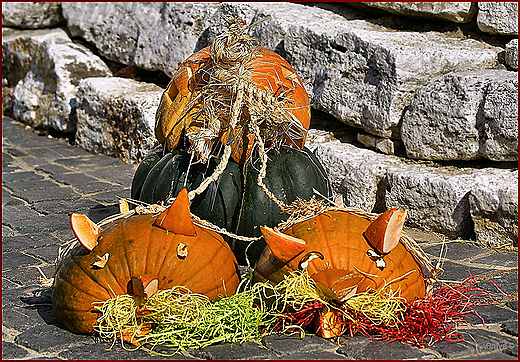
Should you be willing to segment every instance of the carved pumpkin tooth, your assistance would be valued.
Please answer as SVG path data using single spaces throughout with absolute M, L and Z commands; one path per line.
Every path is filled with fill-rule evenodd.
M 387 254 L 396 247 L 399 242 L 406 217 L 407 211 L 402 211 L 396 208 L 394 208 L 383 213 L 375 220 L 371 223 L 363 234 L 370 245 L 382 254 Z
M 196 236 L 196 231 L 191 218 L 189 198 L 187 189 L 183 188 L 179 193 L 173 203 L 156 218 L 154 225 L 175 233 L 187 236 Z
M 339 311 L 324 306 L 322 309 L 322 313 L 317 313 L 317 316 L 315 320 L 316 334 L 323 338 L 330 338 L 337 337 L 343 334 L 343 330 L 344 324 L 342 317 Z
M 284 234 L 281 232 L 266 226 L 261 226 L 260 228 L 266 242 L 273 254 L 278 260 L 282 262 L 286 262 L 292 259 L 298 255 L 305 250 L 306 244 L 304 240 Z
M 70 217 L 71 226 L 74 233 L 79 241 L 84 247 L 90 251 L 92 251 L 99 241 L 97 241 L 102 229 L 91 220 L 85 215 L 76 213 L 72 213 Z

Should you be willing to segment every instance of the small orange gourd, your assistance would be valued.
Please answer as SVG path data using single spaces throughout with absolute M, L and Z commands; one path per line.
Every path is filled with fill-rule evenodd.
M 120 218 L 103 227 L 98 234 L 92 231 L 91 221 L 84 217 L 74 217 L 72 226 L 81 243 L 76 245 L 64 258 L 56 271 L 53 292 L 53 311 L 60 325 L 76 333 L 91 333 L 98 315 L 93 308 L 93 302 L 102 302 L 117 295 L 132 294 L 147 298 L 160 289 L 167 289 L 180 285 L 188 287 L 192 292 L 204 294 L 211 299 L 234 294 L 239 281 L 237 262 L 227 243 L 218 234 L 193 223 L 189 211 L 189 202 L 186 188 L 179 193 L 173 204 L 160 214 L 154 213 L 128 216 Z M 91 251 L 82 245 L 93 246 Z

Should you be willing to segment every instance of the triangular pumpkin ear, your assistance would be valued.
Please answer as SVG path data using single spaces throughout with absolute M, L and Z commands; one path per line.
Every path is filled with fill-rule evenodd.
M 76 213 L 72 213 L 70 217 L 71 226 L 74 233 L 79 241 L 84 247 L 90 251 L 99 243 L 97 241 L 102 229 L 92 221 L 85 215 Z
M 173 203 L 156 218 L 154 225 L 172 232 L 176 234 L 180 234 L 188 236 L 193 236 L 197 234 L 191 218 L 189 198 L 187 189 L 183 188 L 179 193 Z
M 364 233 L 364 235 L 368 242 L 381 254 L 387 254 L 396 247 L 399 242 L 406 217 L 407 211 L 402 211 L 396 208 L 386 211 L 370 224 Z
M 266 242 L 271 251 L 276 258 L 283 263 L 287 262 L 305 250 L 306 244 L 304 240 L 287 235 L 266 226 L 261 226 L 260 228 Z

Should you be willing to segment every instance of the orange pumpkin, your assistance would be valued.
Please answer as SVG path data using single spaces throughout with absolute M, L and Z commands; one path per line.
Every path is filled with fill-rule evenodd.
M 102 302 L 117 295 L 132 294 L 147 297 L 159 289 L 168 289 L 174 286 L 183 285 L 189 288 L 192 292 L 204 294 L 211 299 L 233 294 L 239 282 L 237 262 L 228 245 L 218 234 L 194 224 L 191 219 L 187 192 L 184 188 L 171 206 L 160 214 L 143 214 L 120 218 L 99 230 L 93 228 L 90 220 L 80 217 L 71 217 L 73 228 L 80 241 L 62 261 L 56 272 L 53 293 L 53 311 L 62 326 L 76 333 L 91 333 L 98 315 L 93 309 L 92 302 Z M 92 247 L 91 251 L 85 246 Z
M 281 109 L 283 117 L 288 121 L 276 126 L 269 125 L 265 120 L 260 123 L 264 143 L 283 141 L 280 143 L 301 149 L 304 145 L 310 122 L 310 105 L 308 96 L 300 78 L 286 60 L 277 54 L 265 48 L 257 47 L 255 56 L 243 65 L 248 74 L 239 123 L 233 130 L 229 126 L 231 112 L 219 113 L 217 119 L 207 119 L 209 112 L 201 95 L 202 87 L 207 84 L 210 70 L 214 65 L 210 55 L 210 46 L 194 54 L 182 63 L 163 94 L 156 116 L 155 134 L 160 143 L 166 143 L 168 150 L 174 150 L 178 145 L 184 130 L 190 139 L 191 134 L 198 136 L 203 132 L 209 132 L 214 138 L 209 146 L 210 150 L 218 139 L 224 144 L 231 138 L 233 159 L 240 164 L 244 163 L 251 153 L 254 143 L 254 136 L 247 126 L 255 109 L 266 109 L 259 117 L 264 117 L 275 102 Z M 228 79 L 230 86 L 237 83 L 232 79 Z
M 369 289 L 378 290 L 390 283 L 392 291 L 400 290 L 400 295 L 408 301 L 425 296 L 425 281 L 419 266 L 413 257 L 401 243 L 396 243 L 386 240 L 386 244 L 392 244 L 393 249 L 386 254 L 382 254 L 367 240 L 366 231 L 370 230 L 369 237 L 377 234 L 370 225 L 381 225 L 379 233 L 388 238 L 392 235 L 399 240 L 403 214 L 397 210 L 390 214 L 386 212 L 372 223 L 364 217 L 342 210 L 326 212 L 296 224 L 281 232 L 265 227 L 262 230 L 267 245 L 259 259 L 254 274 L 255 281 L 270 281 L 274 283 L 280 282 L 286 274 L 295 270 L 306 268 L 311 277 L 325 294 L 334 299 L 343 301 L 355 294 Z M 341 329 L 333 325 L 334 316 L 330 313 L 323 316 L 318 334 L 327 337 L 338 335 Z M 398 233 L 385 228 L 390 224 L 384 220 L 392 219 L 390 225 L 398 229 Z M 393 221 L 392 214 L 398 215 L 398 222 Z M 381 240 L 380 235 L 375 240 Z

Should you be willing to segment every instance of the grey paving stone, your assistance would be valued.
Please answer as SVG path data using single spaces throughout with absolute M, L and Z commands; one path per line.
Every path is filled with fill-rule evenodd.
M 63 242 L 67 242 L 71 240 L 77 238 L 70 227 L 69 228 L 58 230 L 55 231 L 51 234 Z
M 492 254 L 473 260 L 472 263 L 477 263 L 489 265 L 494 267 L 497 266 L 509 268 L 518 268 L 518 254 L 503 253 L 497 252 L 493 252 Z
M 53 188 L 59 188 L 60 186 L 56 183 L 52 181 L 48 180 L 18 180 L 14 181 L 3 181 L 6 187 L 7 187 L 16 194 L 21 191 L 34 190 L 47 190 Z
M 76 335 L 54 325 L 45 324 L 33 327 L 23 332 L 15 337 L 15 341 L 18 345 L 26 347 L 41 353 L 42 352 L 57 352 L 79 346 L 90 345 L 94 343 L 91 337 Z
M 23 181 L 36 180 L 40 180 L 44 179 L 44 176 L 34 173 L 36 172 L 30 171 L 23 171 L 21 172 L 17 172 L 5 174 L 2 175 L 2 181 L 6 182 L 15 181 Z
M 197 350 L 190 350 L 189 354 L 197 358 L 217 360 L 241 360 L 245 359 L 249 360 L 268 359 L 276 358 L 276 354 L 270 350 L 254 342 L 249 341 L 242 344 L 227 344 L 216 345 Z
M 78 184 L 71 186 L 76 190 L 84 194 L 89 194 L 103 192 L 108 192 L 121 189 L 121 185 L 115 185 L 110 183 L 99 181 L 95 181 L 82 184 Z
M 8 164 L 14 161 L 14 159 L 11 154 L 7 153 L 2 151 L 2 164 Z
M 513 321 L 508 321 L 502 324 L 501 327 L 501 331 L 510 335 L 514 336 L 518 336 L 518 320 L 511 320 Z
M 509 360 L 513 359 L 516 360 L 518 359 L 514 357 L 504 353 L 498 352 L 491 352 L 493 353 L 480 354 L 461 358 L 457 358 L 457 360 Z
M 89 198 L 91 198 L 97 201 L 107 203 L 118 203 L 119 197 L 128 198 L 130 197 L 130 188 L 120 188 L 122 189 L 112 191 L 97 193 L 99 194 L 94 194 L 89 196 Z
M 487 279 L 479 282 L 478 285 L 481 288 L 491 292 L 494 294 L 502 296 L 502 294 L 498 291 L 497 286 L 505 293 L 509 295 L 514 296 L 518 291 L 518 273 L 509 273 L 509 274 L 498 276 L 493 277 L 492 279 L 496 286 L 489 280 Z
M 11 218 L 8 220 L 3 220 L 3 224 L 7 225 L 13 229 L 21 233 L 33 234 L 49 231 L 49 232 L 70 227 L 70 216 L 63 214 L 50 214 L 46 215 L 36 216 L 27 217 L 23 219 L 18 219 Z
M 50 264 L 54 263 L 55 260 L 57 256 L 59 247 L 55 246 L 49 246 L 51 247 L 46 247 L 31 249 L 27 251 L 26 250 L 26 254 L 33 256 L 46 262 Z
M 93 178 L 88 176 L 83 173 L 77 172 L 69 172 L 67 173 L 56 173 L 51 175 L 52 178 L 57 181 L 68 185 L 78 185 L 83 183 L 87 183 L 92 182 L 97 180 Z
M 469 323 L 472 325 L 480 325 L 484 323 L 486 324 L 499 323 L 515 319 L 518 319 L 518 313 L 495 305 L 482 305 L 472 307 L 477 313 L 473 312 L 467 315 L 469 318 Z
M 15 235 L 14 229 L 13 231 L 10 227 L 3 225 L 2 226 L 2 238 L 6 237 L 10 237 Z
M 22 285 L 13 282 L 4 277 L 2 277 L 2 291 L 9 289 L 11 289 L 16 288 L 21 286 Z
M 33 328 L 39 326 L 47 324 L 38 314 L 38 313 L 34 308 L 30 309 L 18 308 L 10 308 L 2 311 L 2 325 L 8 328 L 16 330 L 22 332 Z M 52 316 L 52 306 L 47 306 L 48 311 L 50 307 L 50 315 Z
M 24 286 L 17 288 L 7 290 L 2 292 L 2 310 L 10 308 L 19 307 L 24 307 L 28 304 L 22 301 L 22 296 L 29 295 L 35 291 L 42 289 L 39 285 L 32 285 L 30 286 Z
M 107 156 L 101 155 L 93 155 L 89 154 L 75 157 L 56 159 L 55 162 L 66 167 L 68 167 L 77 171 L 83 171 L 88 168 L 89 169 L 96 168 L 109 167 L 119 166 L 123 161 Z
M 24 152 L 18 149 L 11 147 L 6 147 L 6 151 L 11 155 L 15 157 L 23 157 L 28 155 Z
M 425 352 L 419 348 L 415 347 L 399 342 L 386 343 L 385 341 L 368 340 L 363 343 L 355 340 L 349 340 L 342 346 L 337 349 L 337 353 L 341 354 L 353 359 L 384 360 L 424 359 L 435 359 L 437 356 L 429 352 Z
M 286 355 L 283 355 L 275 358 L 278 360 L 291 360 L 295 361 L 308 360 L 346 360 L 348 357 L 333 352 L 320 350 L 315 350 L 317 351 L 304 352 Z
M 506 302 L 506 306 L 513 310 L 518 311 L 518 301 L 508 301 L 510 302 Z
M 475 267 L 469 267 L 461 264 L 450 262 L 452 261 L 446 261 L 443 265 L 444 273 L 440 277 L 441 280 L 460 281 L 464 280 L 472 275 L 489 273 L 494 271 L 494 269 L 486 269 Z
M 488 251 L 487 249 L 481 248 L 478 244 L 470 242 L 449 242 L 444 244 L 447 249 L 446 257 L 451 260 L 462 260 L 473 257 L 479 255 Z M 420 245 L 426 253 L 434 257 L 439 257 L 442 246 L 442 244 L 437 244 L 433 245 Z
M 2 223 L 10 226 L 17 225 L 23 223 L 23 219 L 30 219 L 39 217 L 39 214 L 28 206 L 24 204 L 18 205 L 8 205 L 2 206 Z
M 262 342 L 264 345 L 279 355 L 290 354 L 301 352 L 305 352 L 318 349 L 331 349 L 335 347 L 333 343 L 323 338 L 313 335 L 308 335 L 302 338 L 296 335 L 286 336 L 276 335 L 272 335 L 264 338 Z
M 20 300 L 27 305 L 34 305 L 47 304 L 52 303 L 52 288 L 48 287 L 39 287 L 41 288 L 36 288 L 28 291 L 20 296 Z
M 13 282 L 23 285 L 40 285 L 40 280 L 41 274 L 37 268 L 33 266 L 29 266 L 31 267 L 26 267 L 13 269 L 2 271 L 2 275 L 7 278 Z M 52 277 L 54 270 L 54 266 L 49 264 L 45 265 L 40 265 L 39 267 L 42 272 L 48 277 Z
M 39 233 L 37 234 L 31 234 L 19 235 L 10 237 L 6 237 L 2 239 L 2 253 L 6 253 L 16 251 L 21 251 L 40 247 L 57 246 L 62 242 L 50 234 L 46 233 Z
M 125 186 L 130 186 L 137 167 L 127 164 L 123 164 L 115 168 L 109 168 L 109 167 L 101 169 L 86 171 L 87 174 L 94 177 L 112 182 L 118 183 Z
M 457 343 L 446 341 L 441 341 L 436 343 L 429 348 L 439 352 L 444 358 L 453 358 L 477 354 L 502 351 L 508 348 L 509 344 L 517 345 L 517 339 L 484 329 L 469 329 L 467 330 L 462 330 L 459 332 L 465 336 L 465 340 Z
M 7 188 L 2 187 L 2 205 L 4 206 L 23 205 L 24 201 L 18 198 L 12 197 L 12 193 L 6 189 Z
M 169 356 L 154 355 L 141 348 L 136 350 L 134 346 L 129 346 L 124 349 L 118 342 L 111 348 L 111 344 L 107 343 L 95 343 L 84 346 L 74 347 L 60 353 L 59 357 L 69 360 L 149 360 L 190 360 L 194 358 L 179 353 Z
M 108 217 L 119 213 L 119 204 L 114 204 L 116 205 L 104 206 L 100 206 L 92 208 L 85 212 L 85 213 L 92 221 L 97 222 L 98 222 Z
M 80 195 L 70 187 L 54 187 L 50 189 L 40 190 L 30 190 L 15 192 L 14 195 L 30 203 L 41 202 L 39 201 L 62 200 L 69 200 L 78 199 Z
M 66 145 L 62 144 L 62 140 L 57 139 L 49 139 L 49 144 L 44 147 L 36 147 L 25 150 L 26 154 L 31 156 L 41 158 L 48 161 L 52 161 L 58 158 L 62 158 L 67 156 L 71 156 L 68 151 L 71 147 L 66 148 Z
M 15 345 L 14 343 L 2 341 L 2 358 L 3 360 L 10 359 L 18 359 L 23 358 L 29 355 L 29 352 L 22 348 Z
M 69 214 L 73 212 L 79 212 L 84 213 L 88 210 L 97 207 L 103 207 L 103 205 L 98 202 L 84 198 L 76 200 L 70 201 L 45 201 L 32 204 L 31 208 L 42 214 Z
M 52 175 L 54 175 L 58 176 L 66 173 L 70 173 L 72 170 L 68 168 L 63 167 L 63 166 L 52 163 L 48 163 L 50 164 L 46 164 L 35 167 L 36 170 L 48 173 Z
M 41 264 L 39 260 L 31 256 L 26 255 L 19 252 L 11 252 L 7 253 L 2 253 L 2 272 L 7 270 L 16 269 L 29 266 L 33 266 Z
M 21 168 L 17 166 L 8 164 L 2 164 L 2 174 L 6 173 L 10 173 L 14 172 L 21 171 Z

